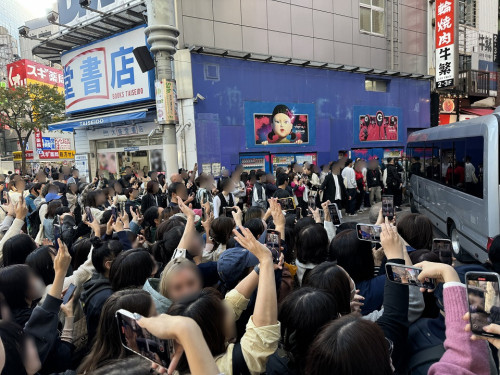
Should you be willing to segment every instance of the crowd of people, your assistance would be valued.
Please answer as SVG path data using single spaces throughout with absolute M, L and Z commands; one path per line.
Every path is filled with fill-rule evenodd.
M 500 236 L 491 245 L 488 264 L 451 266 L 432 251 L 433 227 L 429 219 L 417 214 L 399 213 L 391 221 L 381 213 L 380 193 L 393 194 L 396 207 L 402 203 L 403 178 L 399 161 L 389 158 L 382 167 L 377 159 L 366 161 L 343 158 L 321 167 L 306 163 L 277 169 L 274 173 L 223 169 L 221 178 L 183 169 L 168 177 L 153 171 L 146 175 L 127 166 L 119 177 L 99 175 L 87 183 L 76 169 L 42 170 L 33 176 L 0 175 L 1 206 L 0 213 L 0 371 L 2 375 L 32 374 L 96 375 L 168 373 L 203 375 L 227 374 L 309 375 L 400 374 L 498 374 L 497 339 L 484 340 L 471 334 L 466 320 L 467 298 L 463 280 L 467 270 L 500 270 Z M 174 340 L 174 353 L 162 367 L 122 346 L 124 332 L 117 323 L 116 313 L 124 309 L 137 317 L 137 324 L 159 339 Z M 369 207 L 371 223 L 381 225 L 380 244 L 358 239 L 355 220 L 334 226 L 327 206 L 333 202 L 351 216 Z M 422 268 L 419 279 L 433 278 L 439 285 L 435 290 L 423 292 L 417 287 L 390 282 L 385 275 L 386 262 Z M 279 242 L 279 255 L 274 257 L 265 242 L 269 230 Z M 492 323 L 486 330 L 500 333 L 500 327 Z

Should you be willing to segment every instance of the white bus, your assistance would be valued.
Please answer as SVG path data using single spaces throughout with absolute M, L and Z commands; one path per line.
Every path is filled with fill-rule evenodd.
M 481 262 L 487 261 L 488 256 L 487 252 L 493 238 L 500 233 L 499 174 L 499 135 L 500 109 L 493 114 L 444 126 L 440 126 L 412 133 L 408 138 L 407 155 L 411 162 L 410 168 L 413 172 L 410 176 L 408 189 L 412 210 L 426 215 L 440 231 L 448 235 L 452 241 L 454 254 L 459 260 L 464 258 L 464 251 Z

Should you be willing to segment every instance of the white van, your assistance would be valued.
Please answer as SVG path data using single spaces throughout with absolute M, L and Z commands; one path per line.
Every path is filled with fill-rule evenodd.
M 419 212 L 427 216 L 437 228 L 451 238 L 455 255 L 459 260 L 466 252 L 483 263 L 488 257 L 487 252 L 493 238 L 500 233 L 499 174 L 499 132 L 500 112 L 498 108 L 493 114 L 444 126 L 440 126 L 412 133 L 408 138 L 407 155 L 411 162 L 410 168 L 413 172 L 409 177 L 410 184 L 408 186 L 412 212 Z

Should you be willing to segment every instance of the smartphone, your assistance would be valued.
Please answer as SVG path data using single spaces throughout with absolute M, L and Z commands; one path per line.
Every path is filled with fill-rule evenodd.
M 62 302 L 63 300 L 62 304 L 66 304 L 72 297 L 76 289 L 76 287 L 75 285 L 71 283 L 68 288 L 64 296 Z
M 341 224 L 341 220 L 339 214 L 339 212 L 337 204 L 333 203 L 334 204 L 329 204 L 328 207 L 329 212 L 331 221 L 333 224 L 334 225 L 339 225 Z
M 224 216 L 228 217 L 233 218 L 232 211 L 237 212 L 237 210 L 235 208 L 231 207 L 225 207 L 224 206 L 223 211 Z
M 3 197 L 4 201 L 8 204 L 9 202 L 9 198 L 8 191 L 5 191 L 4 189 L 3 193 Z
M 498 273 L 486 272 L 467 272 L 465 276 L 469 309 L 471 330 L 476 335 L 488 337 L 500 338 L 500 335 L 485 332 L 483 328 L 490 324 L 500 324 L 500 292 L 499 287 L 500 281 Z
M 392 195 L 383 195 L 382 198 L 382 211 L 383 217 L 387 217 L 389 220 L 393 220 L 394 216 L 394 196 Z
M 295 202 L 292 196 L 287 198 L 282 198 L 278 199 L 278 203 L 279 203 L 283 211 L 291 211 L 295 210 L 296 206 L 295 207 Z
M 131 313 L 131 312 L 121 309 L 116 312 L 115 316 L 118 324 L 121 342 L 124 347 L 139 355 L 164 367 L 168 368 L 174 353 L 174 340 L 166 340 L 158 338 L 145 329 L 140 327 L 137 322 L 141 315 Z
M 111 208 L 113 220 L 114 221 L 116 222 L 117 216 L 117 208 L 114 206 L 111 207 Z
M 296 218 L 298 221 L 301 217 L 301 208 L 299 207 L 297 207 L 295 211 Z
M 447 239 L 435 239 L 433 240 L 432 251 L 435 253 L 439 256 L 441 262 L 446 264 L 451 265 L 453 261 L 453 257 L 452 246 L 451 240 Z
M 53 231 L 54 243 L 57 244 L 57 239 L 61 238 L 60 237 L 60 225 L 58 224 L 54 224 L 53 227 Z
M 425 278 L 425 282 L 421 282 L 418 278 L 419 275 L 422 271 L 422 269 L 416 267 L 391 263 L 386 263 L 386 275 L 389 280 L 396 283 L 407 285 L 412 285 L 431 290 L 436 288 L 436 280 L 429 278 Z
M 356 227 L 357 231 L 358 239 L 366 241 L 376 242 L 380 242 L 380 240 L 381 226 L 377 225 L 363 224 L 357 224 Z
M 280 232 L 279 232 L 275 230 L 267 230 L 266 237 L 266 245 L 272 253 L 273 261 L 276 265 L 279 261 L 280 255 L 280 249 L 281 237 Z
M 316 209 L 316 205 L 315 196 L 313 196 L 309 195 L 308 200 L 308 206 L 311 210 L 315 210 Z
M 93 220 L 93 217 L 91 212 L 91 208 L 88 206 L 85 207 L 86 218 L 87 216 L 87 220 L 90 224 Z

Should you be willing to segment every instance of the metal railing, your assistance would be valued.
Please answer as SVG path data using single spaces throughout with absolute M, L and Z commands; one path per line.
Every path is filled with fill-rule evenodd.
M 459 91 L 460 91 L 469 96 L 476 97 L 488 97 L 490 93 L 490 72 L 485 71 L 471 70 L 459 71 Z

